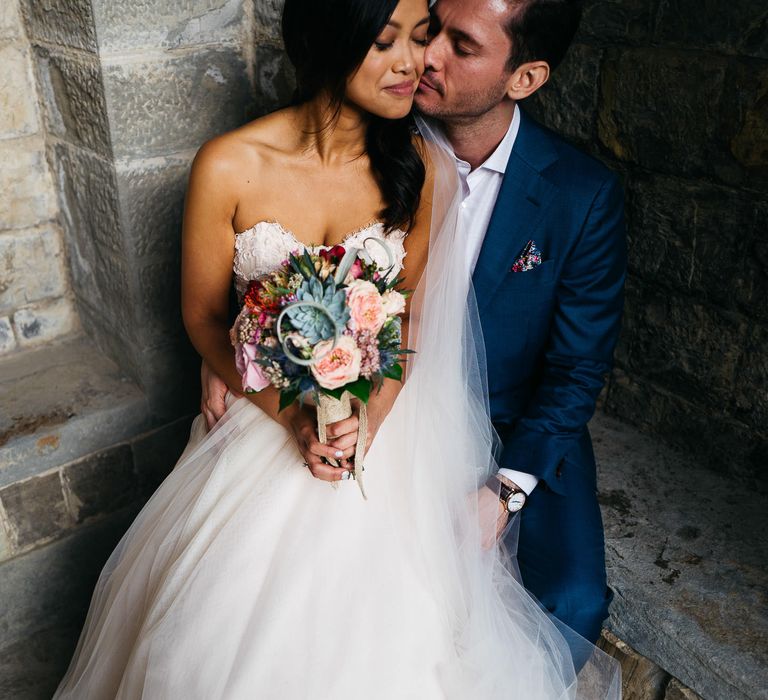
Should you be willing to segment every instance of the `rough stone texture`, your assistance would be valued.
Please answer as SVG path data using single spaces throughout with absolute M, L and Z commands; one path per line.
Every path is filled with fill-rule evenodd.
M 51 220 L 57 215 L 57 204 L 50 173 L 45 159 L 42 141 L 35 137 L 27 139 L 16 139 L 0 142 L 0 162 L 4 163 L 0 171 L 0 191 L 3 195 L 0 199 L 0 231 L 9 229 L 26 228 Z
M 557 69 L 557 80 L 547 85 L 541 94 L 536 93 L 525 103 L 525 107 L 538 119 L 575 142 L 586 146 L 595 138 L 597 127 L 596 115 L 599 96 L 599 85 L 595 77 L 599 72 L 599 67 L 602 56 L 602 50 L 583 44 L 578 44 L 571 47 L 564 61 Z
M 295 79 L 292 67 L 283 50 L 272 45 L 256 45 L 255 56 L 255 88 L 257 114 L 265 114 L 289 103 L 295 88 Z
M 9 317 L 0 317 L 0 355 L 9 353 L 17 347 L 17 343 Z
M 23 550 L 31 545 L 43 542 L 56 536 L 70 525 L 70 516 L 63 498 L 59 473 L 53 472 L 24 481 L 13 483 L 0 490 L 0 503 L 2 507 L 4 524 L 14 550 Z
M 126 440 L 146 430 L 148 424 L 146 399 L 118 368 L 88 339 L 77 338 L 31 352 L 18 354 L 3 360 L 0 388 L 0 486 L 4 486 L 30 477 Z
M 676 679 L 672 679 L 665 690 L 664 700 L 702 700 L 700 696 L 691 689 L 686 687 Z
M 93 5 L 96 24 L 98 28 L 98 40 L 101 52 L 113 52 L 145 46 L 155 49 L 169 49 L 204 43 L 233 43 L 241 38 L 244 10 L 247 5 L 241 0 L 142 0 L 137 3 L 117 3 L 110 0 L 94 0 Z
M 5 2 L 0 5 L 0 39 L 18 39 L 21 35 L 21 25 L 20 21 L 19 8 L 17 2 Z
M 79 54 L 73 56 L 47 47 L 37 47 L 36 52 L 36 62 L 45 108 L 46 123 L 49 133 L 67 142 L 90 150 L 106 158 L 111 156 L 109 117 L 106 106 L 99 61 L 96 56 Z
M 106 97 L 110 118 L 113 148 L 117 157 L 136 156 L 147 157 L 198 148 L 207 138 L 240 125 L 244 121 L 250 98 L 250 92 L 245 65 L 238 53 L 218 48 L 210 48 L 192 52 L 185 52 L 163 60 L 144 62 L 116 60 L 103 66 Z
M 0 45 L 0 63 L 3 67 L 0 77 L 0 139 L 35 134 L 38 130 L 38 122 L 36 98 L 36 91 L 30 89 L 34 84 L 31 69 L 31 64 L 27 51 L 17 44 L 9 44 L 5 46 Z
M 664 690 L 669 681 L 669 675 L 655 663 L 635 652 L 632 648 L 609 631 L 604 630 L 597 646 L 617 660 L 621 664 L 622 682 L 622 699 L 627 700 L 658 700 L 663 697 Z
M 565 63 L 554 72 L 550 84 L 529 102 L 528 109 L 554 129 L 598 157 L 621 176 L 627 195 L 629 266 L 625 319 L 614 371 L 604 396 L 606 411 L 695 454 L 702 463 L 768 491 L 768 379 L 765 348 L 768 307 L 768 71 L 768 8 L 748 0 L 736 0 L 726 6 L 713 0 L 594 0 L 586 3 L 582 25 Z
M 75 627 L 81 625 L 99 572 L 110 553 L 135 515 L 134 507 L 88 527 L 78 528 L 69 536 L 0 564 L 0 578 L 3 582 L 3 604 L 0 608 L 0 650 L 28 639 L 35 632 L 57 627 Z M 71 656 L 71 651 L 64 656 Z
M 40 230 L 33 230 L 0 236 L 0 314 L 27 304 L 44 299 L 63 295 L 67 287 L 61 245 L 61 236 L 59 231 L 50 227 L 46 227 Z
M 79 49 L 91 52 L 97 52 L 96 32 L 93 21 L 90 0 L 33 0 L 21 0 L 27 34 L 34 43 L 50 44 Z
M 766 605 L 768 545 L 767 498 L 714 472 L 697 467 L 693 461 L 599 413 L 590 425 L 599 466 L 599 491 L 606 531 L 608 577 L 615 594 L 608 626 L 620 639 L 705 698 L 737 700 L 768 698 L 768 609 Z
M 656 26 L 655 40 L 671 45 L 710 50 L 727 54 L 768 58 L 768 8 L 751 0 L 736 0 L 726 3 L 710 0 L 667 0 L 659 3 L 655 21 Z
M 76 332 L 79 328 L 78 320 L 74 312 L 73 306 L 69 299 L 63 298 L 37 304 L 20 309 L 13 314 L 12 321 L 18 343 L 21 348 L 31 348 L 46 344 L 57 338 Z

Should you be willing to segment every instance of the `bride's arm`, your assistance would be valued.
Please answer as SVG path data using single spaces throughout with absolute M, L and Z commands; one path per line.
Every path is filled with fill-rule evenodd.
M 242 175 L 242 170 L 236 167 L 238 161 L 229 144 L 221 137 L 205 144 L 197 154 L 192 166 L 185 204 L 182 239 L 182 312 L 185 327 L 193 345 L 212 371 L 232 389 L 240 391 L 243 382 L 236 368 L 234 352 L 229 339 L 229 293 L 232 282 L 235 238 L 233 219 L 237 208 L 238 174 Z M 300 451 L 316 477 L 328 480 L 340 479 L 338 471 L 322 463 L 320 457 L 334 457 L 337 448 L 320 444 L 316 438 L 314 417 L 296 404 L 279 413 L 279 392 L 271 386 L 256 394 L 246 394 L 246 398 L 291 432 L 296 438 Z

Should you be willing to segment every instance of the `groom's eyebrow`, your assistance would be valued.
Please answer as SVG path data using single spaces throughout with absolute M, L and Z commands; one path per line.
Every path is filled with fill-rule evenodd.
M 445 31 L 453 38 L 457 40 L 465 42 L 472 45 L 477 48 L 481 48 L 481 44 L 469 34 L 468 34 L 462 30 L 455 28 L 449 28 Z

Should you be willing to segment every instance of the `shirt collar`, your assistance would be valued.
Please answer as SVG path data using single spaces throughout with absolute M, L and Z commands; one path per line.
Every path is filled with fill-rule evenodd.
M 476 170 L 487 169 L 503 175 L 505 173 L 508 161 L 518 134 L 521 120 L 519 106 L 515 104 L 513 118 L 507 132 L 502 140 L 497 147 L 487 159 Z M 460 167 L 460 169 L 469 172 L 469 164 L 458 158 L 456 158 L 457 163 Z

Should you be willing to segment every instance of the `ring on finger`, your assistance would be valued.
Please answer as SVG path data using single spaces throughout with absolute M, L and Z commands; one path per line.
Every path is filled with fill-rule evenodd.
M 347 470 L 343 470 L 340 477 L 341 480 L 348 480 L 350 477 L 350 472 Z

